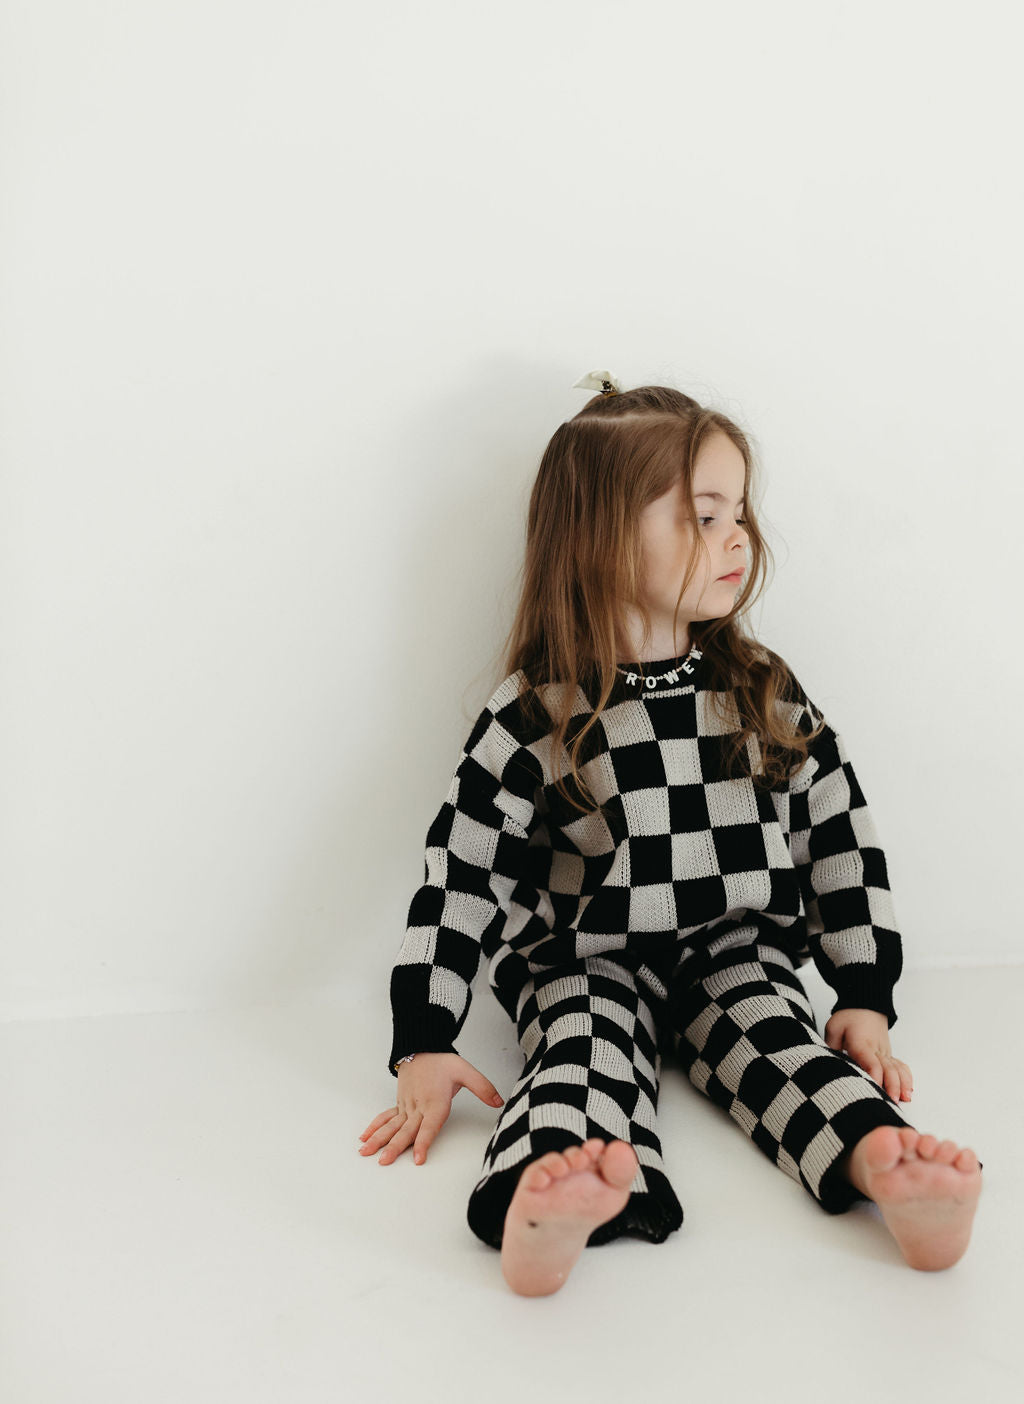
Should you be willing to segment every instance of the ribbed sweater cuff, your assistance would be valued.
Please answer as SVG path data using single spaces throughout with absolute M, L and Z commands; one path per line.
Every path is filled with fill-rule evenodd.
M 393 1076 L 398 1076 L 395 1064 L 399 1059 L 411 1053 L 430 1052 L 455 1052 L 453 1043 L 456 1032 L 456 1020 L 444 1010 L 409 1017 L 393 1014 L 393 1039 L 389 1060 L 389 1068 Z
M 893 983 L 882 976 L 876 967 L 865 965 L 841 967 L 829 974 L 828 981 L 839 996 L 830 1011 L 834 1013 L 841 1009 L 858 1008 L 870 1009 L 885 1014 L 890 1029 L 898 1019 L 893 1004 Z

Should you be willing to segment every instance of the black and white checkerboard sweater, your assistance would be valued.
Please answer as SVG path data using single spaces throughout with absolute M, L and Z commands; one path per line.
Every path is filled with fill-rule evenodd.
M 757 793 L 748 777 L 723 778 L 723 732 L 701 672 L 701 654 L 694 648 L 676 672 L 657 684 L 620 675 L 606 709 L 587 739 L 582 773 L 605 811 L 581 816 L 555 791 L 550 736 L 526 724 L 517 701 L 519 671 L 500 684 L 473 725 L 445 798 L 426 835 L 425 880 L 410 902 L 407 930 L 391 974 L 393 1038 L 388 1067 L 408 1053 L 451 1050 L 465 1020 L 481 953 L 489 960 L 489 983 L 513 1018 L 519 992 L 530 975 L 586 956 L 638 948 L 660 957 L 685 938 L 763 939 L 787 950 L 799 965 L 811 958 L 838 998 L 832 1008 L 869 1007 L 896 1021 L 891 995 L 902 969 L 902 952 L 882 848 L 841 737 L 828 724 L 787 786 Z M 791 673 L 793 700 L 784 702 L 805 735 L 821 715 Z M 573 725 L 578 729 L 594 707 L 583 686 L 574 702 Z M 676 659 L 645 663 L 648 679 L 672 669 Z

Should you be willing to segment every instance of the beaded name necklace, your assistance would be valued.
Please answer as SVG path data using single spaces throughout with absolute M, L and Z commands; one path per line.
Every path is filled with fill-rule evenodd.
M 698 659 L 702 657 L 702 652 L 694 645 L 685 657 L 678 660 L 677 665 L 659 675 L 646 675 L 624 668 L 620 665 L 616 665 L 618 670 L 624 677 L 628 685 L 634 686 L 640 683 L 645 690 L 653 690 L 662 682 L 672 685 L 678 684 L 681 679 L 679 668 L 680 664 L 692 658 Z

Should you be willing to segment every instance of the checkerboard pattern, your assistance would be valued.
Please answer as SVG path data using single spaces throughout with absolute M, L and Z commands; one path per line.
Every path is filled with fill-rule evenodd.
M 637 687 L 620 675 L 608 704 L 585 741 L 583 775 L 602 808 L 582 816 L 554 788 L 556 773 L 568 773 L 568 750 L 555 757 L 549 734 L 527 723 L 517 698 L 522 673 L 511 674 L 494 693 L 471 728 L 446 796 L 427 833 L 423 883 L 412 897 L 404 939 L 391 971 L 393 1038 L 388 1067 L 410 1052 L 451 1051 L 464 1024 L 481 955 L 487 960 L 489 985 L 514 1021 L 521 993 L 534 977 L 600 956 L 639 957 L 653 967 L 670 957 L 681 939 L 705 947 L 753 924 L 762 939 L 786 952 L 797 967 L 811 958 L 837 995 L 833 1011 L 854 1006 L 882 1011 L 895 1024 L 892 993 L 903 963 L 883 850 L 841 737 L 828 723 L 790 783 L 759 792 L 748 777 L 726 774 L 727 735 L 739 725 L 734 711 L 720 719 L 698 650 L 660 683 L 653 678 L 676 662 L 652 663 Z M 790 698 L 781 704 L 807 735 L 819 714 L 793 676 Z M 574 694 L 571 741 L 594 710 L 596 695 L 581 685 Z M 753 737 L 747 750 L 756 768 L 761 758 Z
M 660 1243 L 683 1223 L 683 1210 L 666 1173 L 655 1123 L 662 1055 L 677 1059 L 696 1088 L 725 1110 L 755 1145 L 831 1214 L 842 1213 L 863 1196 L 837 1168 L 837 1161 L 876 1125 L 908 1126 L 895 1101 L 845 1053 L 830 1049 L 817 1030 L 809 1002 L 790 956 L 758 939 L 753 924 L 701 949 L 682 942 L 674 971 L 605 956 L 587 957 L 573 970 L 537 975 L 523 989 L 517 1013 L 517 1032 L 526 1063 L 500 1114 L 484 1155 L 483 1172 L 470 1196 L 466 1217 L 473 1232 L 489 1246 L 501 1247 L 505 1214 L 524 1166 L 544 1154 L 596 1137 L 629 1141 L 638 1155 L 638 1168 L 624 1210 L 590 1233 L 588 1247 L 629 1235 Z

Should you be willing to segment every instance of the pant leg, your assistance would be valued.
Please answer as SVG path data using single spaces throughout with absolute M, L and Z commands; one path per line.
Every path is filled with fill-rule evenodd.
M 665 1173 L 660 1142 L 655 1127 L 660 1065 L 654 1004 L 668 991 L 646 967 L 640 974 L 613 960 L 600 955 L 532 977 L 520 993 L 516 1015 L 517 1034 L 526 1062 L 500 1114 L 483 1156 L 483 1173 L 470 1195 L 466 1217 L 473 1232 L 491 1247 L 501 1247 L 505 1215 L 523 1168 L 543 1154 L 580 1144 L 592 1137 L 629 1142 L 639 1159 L 628 1203 L 616 1217 L 593 1230 L 586 1244 L 592 1247 L 627 1234 L 659 1243 L 682 1224 L 683 1210 Z
M 766 1156 L 806 1189 L 829 1214 L 843 1213 L 864 1196 L 839 1170 L 838 1163 L 868 1131 L 879 1125 L 910 1126 L 895 1100 L 846 1053 L 829 1048 L 815 1026 L 811 1005 L 791 957 L 761 940 L 723 951 L 710 959 L 685 962 L 670 981 L 665 1011 L 670 1024 L 661 1044 L 676 1051 L 692 1083 L 733 1118 Z

